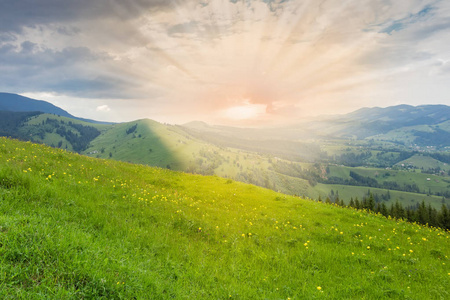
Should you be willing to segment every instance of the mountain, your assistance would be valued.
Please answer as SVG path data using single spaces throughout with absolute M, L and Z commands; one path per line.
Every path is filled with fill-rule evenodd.
M 0 93 L 0 110 L 4 111 L 23 112 L 37 111 L 47 113 L 58 115 L 71 118 L 76 118 L 70 114 L 66 111 L 52 104 L 45 101 L 32 99 L 30 98 L 15 94 L 7 93 Z
M 408 131 L 413 138 L 407 141 L 401 135 L 396 135 L 395 142 L 408 142 L 412 144 L 428 145 L 444 147 L 450 145 L 450 129 L 448 125 L 450 121 L 450 107 L 445 105 L 425 105 L 419 106 L 399 105 L 385 108 L 363 108 L 349 114 L 329 116 L 318 118 L 289 127 L 269 128 L 238 128 L 223 126 L 214 126 L 199 122 L 188 123 L 182 126 L 190 132 L 204 137 L 211 141 L 216 140 L 227 141 L 231 139 L 262 140 L 287 140 L 291 141 L 349 139 L 361 140 L 374 137 L 393 142 L 388 136 L 380 136 L 396 131 Z
M 382 121 L 392 125 L 396 124 L 399 126 L 428 125 L 441 123 L 450 119 L 450 107 L 445 105 L 423 105 L 419 106 L 401 105 L 382 108 L 363 108 L 345 116 L 351 119 L 363 121 L 370 123 Z
M 9 93 L 0 93 L 0 111 L 23 112 L 40 112 L 52 114 L 92 123 L 108 124 L 108 122 L 104 122 L 81 118 L 76 117 L 72 115 L 66 111 L 48 102 L 41 100 L 37 100 L 26 97 L 20 95 Z
M 399 129 L 403 127 L 408 127 L 422 125 L 437 125 L 450 120 L 450 107 L 445 105 L 423 105 L 421 106 L 400 105 L 384 108 L 364 108 L 343 116 L 333 122 L 343 122 L 347 124 L 340 130 L 337 133 L 341 135 L 353 135 L 360 139 L 380 134 L 384 134 L 390 131 Z

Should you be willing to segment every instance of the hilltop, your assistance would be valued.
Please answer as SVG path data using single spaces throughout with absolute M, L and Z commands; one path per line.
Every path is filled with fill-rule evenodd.
M 381 216 L 352 209 L 345 209 L 279 193 L 215 176 L 191 175 L 159 168 L 91 158 L 41 145 L 0 138 L 0 275 L 0 297 L 33 298 L 98 298 L 117 299 L 122 298 L 167 299 L 172 298 L 213 299 L 362 299 L 438 299 L 447 298 L 450 276 L 448 272 L 450 240 L 449 232 L 396 220 L 389 220 Z

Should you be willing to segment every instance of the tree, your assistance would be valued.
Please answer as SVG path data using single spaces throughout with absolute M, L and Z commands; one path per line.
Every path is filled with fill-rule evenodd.
M 396 216 L 394 217 L 400 218 L 404 218 L 406 217 L 405 212 L 401 203 L 397 200 L 395 204 L 395 208 Z
M 429 222 L 429 216 L 428 211 L 425 204 L 424 199 L 421 204 L 419 206 L 417 212 L 417 221 L 422 224 L 428 224 Z
M 381 203 L 380 213 L 385 216 L 387 217 L 388 215 L 388 211 L 386 206 L 385 203 Z
M 429 224 L 433 226 L 438 226 L 438 221 L 437 212 L 435 208 L 432 208 L 430 204 L 428 206 L 428 212 Z
M 351 207 L 355 207 L 355 203 L 352 196 L 349 203 L 350 208 Z
M 335 204 L 340 205 L 340 201 L 339 196 L 337 193 L 334 201 Z
M 375 207 L 375 211 L 376 213 L 380 213 L 381 209 L 381 207 L 380 203 L 377 203 Z
M 450 229 L 450 216 L 449 211 L 445 204 L 442 204 L 441 211 L 440 211 L 438 220 L 440 228 Z
M 360 209 L 361 207 L 360 201 L 359 201 L 357 197 L 355 199 L 355 208 Z
M 373 211 L 374 211 L 375 207 L 375 203 L 374 198 L 372 193 L 370 193 L 369 198 L 367 204 L 367 208 Z

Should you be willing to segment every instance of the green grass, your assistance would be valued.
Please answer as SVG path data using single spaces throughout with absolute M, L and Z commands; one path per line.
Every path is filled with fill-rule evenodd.
M 63 121 L 66 123 L 72 122 L 74 124 L 80 124 L 82 125 L 94 127 L 101 131 L 103 131 L 108 130 L 111 126 L 112 125 L 102 124 L 92 123 L 66 117 L 58 116 L 57 115 L 44 113 L 31 118 L 26 122 L 26 125 L 31 126 L 41 125 L 44 120 L 44 123 L 47 118 L 59 120 L 57 121 Z M 75 131 L 75 128 L 71 130 Z
M 69 123 L 92 127 L 97 129 L 102 132 L 104 132 L 111 128 L 111 125 L 99 124 L 90 123 L 66 117 L 57 116 L 52 114 L 42 114 L 32 117 L 19 128 L 19 132 L 24 136 L 31 137 L 34 141 L 55 147 L 61 142 L 62 144 L 60 148 L 69 150 L 70 151 L 74 151 L 73 146 L 66 138 L 61 136 L 55 132 L 56 128 L 54 124 L 43 125 L 47 119 L 58 120 L 58 126 L 63 126 L 72 131 L 74 134 L 79 135 L 79 131 L 73 127 L 68 125 Z M 44 131 L 43 137 L 38 133 Z M 66 123 L 63 125 L 60 123 L 62 122 Z
M 181 161 L 174 153 L 163 137 L 168 135 L 168 129 L 163 125 L 150 120 L 141 120 L 134 122 L 113 125 L 111 129 L 102 133 L 99 137 L 92 141 L 89 148 L 82 153 L 101 158 L 111 158 L 117 160 L 125 161 L 162 167 L 172 166 L 174 168 L 183 168 Z M 137 125 L 135 132 L 126 133 L 133 125 Z
M 428 156 L 419 155 L 415 155 L 410 158 L 405 160 L 398 163 L 397 162 L 397 166 L 400 165 L 405 164 L 403 165 L 408 166 L 410 165 L 417 168 L 422 168 L 426 170 L 430 168 L 439 168 L 447 173 L 450 169 L 450 165 L 447 164 Z
M 411 185 L 416 183 L 421 193 L 422 192 L 428 193 L 428 191 L 435 192 L 444 192 L 448 190 L 449 184 L 444 180 L 449 180 L 448 176 L 444 177 L 412 171 L 407 171 L 387 170 L 376 168 L 357 167 L 357 168 L 338 166 L 330 166 L 330 172 L 329 176 L 334 176 L 346 179 L 350 179 L 350 171 L 353 171 L 362 176 L 366 177 L 370 177 L 377 180 L 380 185 L 385 181 L 396 181 L 401 187 L 405 184 Z M 423 196 L 419 194 L 418 196 Z
M 392 130 L 385 134 L 381 134 L 371 137 L 366 138 L 369 139 L 373 139 L 377 141 L 398 141 L 403 142 L 407 144 L 413 144 L 416 138 L 415 131 L 428 132 L 433 132 L 432 126 L 428 125 L 417 125 L 415 126 L 403 127 L 403 128 Z
M 287 193 L 301 195 L 308 195 L 311 191 L 309 184 L 304 180 L 287 176 L 270 171 L 269 156 L 242 150 L 215 146 L 194 138 L 176 126 L 165 125 L 149 120 L 141 120 L 134 122 L 114 125 L 112 129 L 104 132 L 92 142 L 89 148 L 83 153 L 93 157 L 106 158 L 166 168 L 168 166 L 172 169 L 182 171 L 188 170 L 193 173 L 200 173 L 204 172 L 217 175 L 226 178 L 237 179 L 264 186 L 267 181 L 266 186 Z M 127 130 L 137 124 L 136 132 L 127 134 Z M 214 167 L 208 170 L 208 166 L 212 160 L 216 160 Z
M 6 299 L 100 299 L 304 299 L 444 299 L 449 297 L 450 275 L 448 267 L 449 259 L 450 233 L 441 230 L 384 218 L 374 214 L 322 204 L 221 178 L 192 175 L 156 168 L 85 157 L 56 149 L 2 138 L 0 144 L 0 297 Z

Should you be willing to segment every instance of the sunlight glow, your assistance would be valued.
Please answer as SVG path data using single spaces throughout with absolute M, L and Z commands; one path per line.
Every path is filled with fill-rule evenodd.
M 135 0 L 131 1 L 106 1 L 104 8 L 85 0 L 82 5 L 54 3 L 55 8 L 46 9 L 53 1 L 41 1 L 38 9 L 20 2 L 0 11 L 24 9 L 28 12 L 5 22 L 13 22 L 0 31 L 1 66 L 9 72 L 0 72 L 0 89 L 48 101 L 78 116 L 96 119 L 99 108 L 106 120 L 122 122 L 143 118 L 178 124 L 195 120 L 228 125 L 243 124 L 250 126 L 296 122 L 300 118 L 329 114 L 347 113 L 363 106 L 384 106 L 396 103 L 422 104 L 427 101 L 448 103 L 450 91 L 449 47 L 450 31 L 441 29 L 447 22 L 450 2 L 430 0 L 398 1 L 230 0 L 200 0 L 188 1 Z M 78 103 L 85 99 L 90 101 L 88 109 Z
M 266 105 L 260 104 L 252 104 L 247 101 L 243 104 L 245 105 L 234 106 L 227 109 L 223 111 L 223 116 L 228 119 L 235 120 L 244 120 L 255 119 L 262 116 L 266 113 Z

